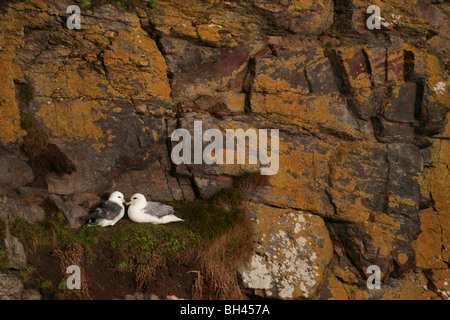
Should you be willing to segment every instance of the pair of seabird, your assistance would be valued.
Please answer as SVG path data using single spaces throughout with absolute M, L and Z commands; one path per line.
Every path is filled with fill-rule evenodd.
M 128 217 L 133 221 L 139 223 L 164 224 L 183 220 L 175 216 L 173 213 L 177 210 L 170 206 L 156 202 L 147 201 L 144 195 L 137 193 L 132 196 L 130 202 L 126 202 L 122 192 L 116 191 L 112 193 L 107 201 L 102 201 L 91 208 L 88 215 L 80 218 L 83 220 L 88 221 L 88 226 L 99 226 L 104 227 L 109 226 L 113 226 L 124 216 L 125 212 L 124 204 L 129 205 L 128 210 Z

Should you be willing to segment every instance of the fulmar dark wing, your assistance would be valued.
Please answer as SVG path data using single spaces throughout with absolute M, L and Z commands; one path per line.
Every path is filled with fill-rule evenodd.
M 89 214 L 86 216 L 82 217 L 83 220 L 87 220 L 101 218 L 109 220 L 111 220 L 118 216 L 123 208 L 121 206 L 113 202 L 109 201 L 104 201 L 99 203 L 90 209 Z
M 104 201 L 102 208 L 102 212 L 104 212 L 105 216 L 106 219 L 111 220 L 115 218 L 120 214 L 122 210 L 122 206 L 121 206 L 118 204 L 110 201 L 106 201 L 105 203 Z
M 142 210 L 147 214 L 149 214 L 160 218 L 161 217 L 171 214 L 173 214 L 174 210 L 172 207 L 158 202 L 147 202 L 147 206 Z

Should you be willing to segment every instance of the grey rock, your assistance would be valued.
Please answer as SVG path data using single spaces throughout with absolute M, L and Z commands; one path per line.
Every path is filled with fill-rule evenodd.
M 42 299 L 41 295 L 38 290 L 32 289 L 24 289 L 22 295 L 22 300 L 40 300 Z
M 135 299 L 138 300 L 144 300 L 145 297 L 143 293 L 141 292 L 136 292 L 134 295 Z
M 32 223 L 40 221 L 45 218 L 45 213 L 44 209 L 36 205 L 19 202 L 18 200 L 13 199 L 4 197 L 0 204 L 0 212 L 7 215 L 14 216 L 18 216 Z
M 256 290 L 263 290 L 268 297 L 287 299 L 295 299 L 301 297 L 310 298 L 321 283 L 322 276 L 332 258 L 331 240 L 329 239 L 324 221 L 319 217 L 303 211 L 293 211 L 266 207 L 265 211 L 278 218 L 272 220 L 267 228 L 262 226 L 267 216 L 255 211 L 256 218 L 254 224 L 256 232 L 255 243 L 255 251 L 262 254 L 254 253 L 250 260 L 238 266 L 238 272 L 243 287 Z M 255 206 L 252 210 L 257 210 L 261 207 Z
M 23 289 L 23 284 L 21 280 L 16 276 L 12 274 L 0 273 L 0 300 L 19 300 L 21 297 Z
M 11 190 L 22 186 L 33 181 L 34 175 L 32 169 L 28 166 L 26 162 L 12 154 L 6 154 L 2 151 L 0 151 L 0 175 L 1 179 L 0 184 L 0 190 L 4 189 Z
M 200 197 L 204 199 L 210 198 L 216 193 L 220 190 L 224 188 L 231 187 L 233 182 L 231 178 L 226 176 L 212 176 L 204 175 L 200 172 L 194 175 L 194 181 L 196 185 L 199 192 Z
M 207 95 L 203 95 L 198 98 L 198 99 L 194 101 L 195 105 L 201 109 L 206 110 L 215 105 L 218 101 L 218 99 L 217 99 L 212 96 Z
M 7 227 L 5 234 L 5 245 L 7 254 L 8 266 L 10 268 L 19 270 L 21 269 L 25 269 L 27 264 L 27 259 L 24 248 L 21 242 L 15 237 L 11 235 Z
M 160 300 L 160 299 L 157 295 L 153 294 L 150 294 L 149 296 L 149 300 Z
M 375 134 L 377 138 L 380 142 L 392 142 L 405 141 L 412 140 L 414 133 L 414 127 L 409 123 L 392 122 L 388 121 L 381 117 L 377 116 L 372 118 L 372 122 L 374 129 Z
M 335 93 L 339 93 L 339 91 L 335 81 L 332 66 L 328 59 L 324 58 L 306 67 L 306 73 L 309 81 L 311 85 L 312 92 L 315 93 L 331 94 Z
M 392 93 L 389 101 L 389 105 L 387 109 L 383 115 L 387 120 L 392 121 L 403 123 L 409 123 L 414 122 L 415 109 L 415 105 L 417 85 L 412 82 L 406 82 L 398 88 L 398 94 Z
M 79 206 L 67 203 L 60 201 L 55 201 L 56 206 L 59 208 L 66 218 L 70 227 L 75 228 L 82 227 L 83 223 L 79 218 L 88 214 L 87 210 L 86 210 Z

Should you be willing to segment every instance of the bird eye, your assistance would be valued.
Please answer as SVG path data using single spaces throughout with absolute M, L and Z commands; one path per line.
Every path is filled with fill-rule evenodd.
M 134 197 L 133 200 L 136 200 L 137 198 L 138 197 Z
M 122 196 L 118 196 L 118 198 L 122 198 Z

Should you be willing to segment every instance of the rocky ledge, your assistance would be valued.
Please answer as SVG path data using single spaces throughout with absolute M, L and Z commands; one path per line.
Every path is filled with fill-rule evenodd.
M 203 129 L 279 129 L 279 170 L 264 183 L 247 186 L 243 203 L 252 222 L 253 252 L 237 269 L 241 288 L 253 296 L 288 299 L 447 299 L 450 294 L 450 201 L 449 60 L 449 3 L 442 1 L 391 1 L 379 4 L 386 25 L 379 30 L 369 30 L 366 25 L 368 2 L 356 0 L 286 1 L 157 0 L 153 1 L 93 1 L 19 0 L 1 2 L 0 20 L 0 216 L 7 231 L 18 217 L 35 224 L 57 211 L 71 229 L 80 227 L 78 217 L 109 191 L 120 190 L 128 197 L 138 191 L 159 202 L 209 199 L 221 189 L 232 187 L 234 178 L 259 170 L 259 165 L 204 164 L 173 164 L 170 156 L 173 145 L 170 138 L 174 129 L 187 129 L 193 137 L 194 121 L 202 121 Z M 18 239 L 5 231 L 2 269 L 27 269 L 27 250 Z M 1 274 L 0 296 L 18 299 L 25 295 L 15 278 Z M 66 8 L 75 2 L 81 7 L 81 29 L 68 30 Z M 368 266 L 379 266 L 382 277 L 380 290 L 367 289 Z

